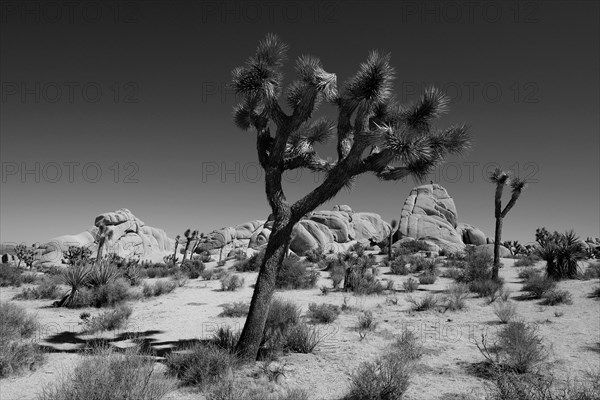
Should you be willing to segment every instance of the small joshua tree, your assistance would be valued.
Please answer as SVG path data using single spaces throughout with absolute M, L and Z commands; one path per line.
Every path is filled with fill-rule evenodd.
M 185 261 L 186 261 L 189 248 L 192 242 L 196 240 L 198 236 L 198 230 L 194 230 L 193 232 L 188 228 L 184 233 L 184 235 L 186 239 L 186 243 L 184 251 L 184 257 L 183 255 L 182 266 Z
M 181 236 L 179 235 L 177 235 L 175 239 L 174 249 L 173 258 L 173 264 L 175 267 L 177 260 L 177 252 L 179 243 Z
M 395 232 L 395 230 L 397 226 L 397 222 L 394 218 L 391 222 L 391 228 L 388 239 L 388 261 L 392 261 L 392 246 L 393 236 Z
M 526 187 L 526 182 L 517 177 L 510 179 L 508 174 L 497 167 L 490 177 L 491 182 L 496 184 L 495 199 L 495 217 L 496 221 L 495 228 L 494 255 L 492 274 L 492 280 L 498 280 L 498 274 L 500 262 L 499 251 L 501 243 L 501 238 L 503 219 L 514 206 L 522 191 Z M 504 187 L 508 184 L 510 184 L 512 191 L 511 197 L 508 203 L 504 209 L 502 209 L 502 195 Z
M 20 267 L 21 263 L 25 258 L 28 250 L 26 245 L 24 244 L 20 244 L 16 246 L 15 247 L 15 254 L 19 261 L 17 267 L 18 268 Z
M 63 258 L 67 259 L 67 264 L 74 265 L 78 262 L 84 262 L 88 261 L 92 253 L 90 249 L 86 247 L 83 247 L 72 245 L 68 247 L 68 250 L 63 252 Z
M 96 258 L 96 266 L 101 262 L 103 255 L 103 250 L 107 240 L 108 241 L 111 240 L 113 236 L 113 231 L 108 228 L 103 221 L 98 227 L 98 232 L 96 240 L 98 246 Z
M 382 180 L 398 180 L 410 175 L 422 180 L 449 154 L 459 153 L 467 148 L 469 141 L 468 127 L 461 125 L 439 130 L 433 128 L 433 122 L 446 111 L 450 99 L 435 88 L 429 88 L 415 104 L 405 106 L 398 103 L 393 96 L 394 69 L 390 64 L 390 55 L 373 51 L 355 74 L 338 90 L 336 74 L 326 72 L 318 57 L 304 55 L 296 60 L 296 79 L 286 88 L 283 81 L 283 66 L 286 59 L 288 46 L 275 35 L 269 34 L 259 45 L 255 53 L 241 66 L 232 71 L 232 87 L 242 100 L 234 111 L 234 120 L 238 128 L 255 131 L 259 165 L 265 170 L 265 188 L 272 215 L 273 225 L 252 298 L 249 314 L 237 345 L 237 352 L 243 359 L 255 359 L 258 352 L 278 273 L 290 244 L 292 229 L 299 220 L 320 205 L 336 196 L 341 189 L 349 186 L 356 177 L 365 173 L 372 173 Z M 324 181 L 311 192 L 292 204 L 287 201 L 282 185 L 282 177 L 286 170 L 304 169 L 327 173 Z M 320 157 L 315 146 L 333 137 L 337 139 L 337 159 L 330 160 Z M 319 103 L 328 103 L 337 108 L 337 121 L 330 121 L 325 118 L 313 118 Z M 282 107 L 280 97 L 285 97 L 288 108 Z

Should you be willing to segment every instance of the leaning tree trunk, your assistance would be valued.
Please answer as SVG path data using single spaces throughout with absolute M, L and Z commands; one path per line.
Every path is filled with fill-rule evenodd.
M 272 231 L 262 262 L 258 279 L 255 286 L 248 316 L 239 340 L 236 347 L 238 353 L 241 358 L 247 360 L 256 360 L 263 336 L 264 328 L 275 288 L 277 275 L 279 267 L 284 259 L 289 244 L 291 231 L 293 226 L 293 222 L 289 222 L 289 217 L 284 226 Z
M 502 228 L 503 218 L 497 216 L 496 220 L 495 231 L 494 254 L 492 273 L 492 280 L 498 280 L 500 261 L 500 257 L 499 253 L 500 249 L 501 234 Z

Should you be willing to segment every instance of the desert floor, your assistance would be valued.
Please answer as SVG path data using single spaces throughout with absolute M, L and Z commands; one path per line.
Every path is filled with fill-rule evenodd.
M 403 282 L 411 276 L 390 275 L 387 268 L 380 268 L 380 278 L 394 280 L 396 291 L 384 295 L 360 296 L 333 291 L 324 297 L 319 288 L 332 285 L 327 272 L 321 272 L 321 279 L 315 289 L 277 292 L 277 296 L 295 301 L 306 311 L 310 302 L 342 305 L 345 301 L 357 311 L 342 313 L 334 323 L 322 326 L 322 333 L 328 335 L 313 354 L 292 354 L 281 357 L 286 373 L 282 385 L 307 388 L 313 399 L 337 399 L 347 392 L 352 372 L 363 362 L 384 353 L 401 329 L 409 329 L 418 334 L 426 350 L 415 371 L 405 399 L 459 399 L 461 394 L 469 394 L 481 399 L 486 381 L 473 371 L 483 359 L 474 342 L 484 331 L 492 335 L 501 326 L 491 306 L 483 299 L 472 296 L 467 300 L 468 308 L 462 311 L 441 313 L 437 311 L 411 312 L 406 293 L 401 290 Z M 209 338 L 218 327 L 226 325 L 242 329 L 244 318 L 219 318 L 223 304 L 239 301 L 249 302 L 257 273 L 244 273 L 246 286 L 237 292 L 222 292 L 218 281 L 189 280 L 186 285 L 167 295 L 133 302 L 134 312 L 125 331 L 138 333 L 160 354 L 183 341 Z M 539 300 L 516 301 L 519 318 L 539 325 L 539 331 L 551 349 L 551 369 L 561 378 L 580 379 L 588 372 L 600 370 L 600 302 L 588 296 L 598 284 L 598 279 L 588 281 L 572 280 L 560 282 L 559 289 L 568 290 L 573 296 L 573 305 L 541 306 Z M 76 334 L 82 330 L 79 314 L 85 310 L 95 315 L 103 310 L 53 308 L 48 300 L 17 301 L 37 316 L 43 328 L 39 334 L 39 343 L 50 348 L 46 363 L 36 371 L 0 380 L 0 398 L 4 400 L 34 399 L 44 386 L 55 381 L 61 374 L 69 372 L 81 355 L 76 353 L 83 345 L 81 340 L 90 338 Z M 512 259 L 503 259 L 504 268 L 499 271 L 512 298 L 519 297 L 522 284 Z M 378 321 L 377 329 L 361 341 L 355 326 L 361 310 L 371 310 Z M 434 284 L 420 286 L 413 296 L 418 297 L 430 292 L 443 292 L 454 281 L 441 277 Z M 182 387 L 168 395 L 167 399 L 204 399 L 196 389 Z M 124 337 L 124 331 L 106 333 L 116 346 L 127 346 L 132 342 Z M 251 381 L 259 366 L 251 366 L 236 372 L 236 376 Z M 2 288 L 0 301 L 11 300 L 23 288 Z M 536 268 L 543 268 L 543 262 L 538 262 Z

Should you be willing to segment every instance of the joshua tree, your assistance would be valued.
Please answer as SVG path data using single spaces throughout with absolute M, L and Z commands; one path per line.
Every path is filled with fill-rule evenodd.
M 501 236 L 503 219 L 514 206 L 522 191 L 526 187 L 526 182 L 517 177 L 510 179 L 508 174 L 497 167 L 490 177 L 491 182 L 496 184 L 495 199 L 495 218 L 496 222 L 495 227 L 494 254 L 492 273 L 492 279 L 498 280 L 498 274 L 500 262 L 499 251 L 501 243 Z M 508 203 L 504 209 L 502 209 L 502 194 L 505 185 L 510 184 L 512 192 L 511 197 Z
M 177 235 L 175 239 L 174 249 L 173 260 L 173 264 L 175 267 L 176 263 L 177 253 L 179 242 L 179 241 L 181 237 L 180 235 Z
M 100 264 L 103 254 L 103 249 L 105 245 L 107 240 L 111 240 L 113 236 L 113 231 L 109 229 L 103 221 L 98 228 L 98 234 L 96 239 L 98 246 L 96 260 L 96 265 Z
M 395 230 L 397 226 L 397 222 L 394 218 L 391 222 L 391 229 L 389 234 L 388 243 L 388 260 L 391 261 L 392 259 L 392 245 L 393 237 Z
M 14 251 L 15 249 L 15 254 L 19 261 L 18 262 L 17 268 L 19 268 L 21 264 L 21 263 L 25 258 L 28 251 L 27 246 L 24 244 L 20 244 L 16 246 L 15 245 Z
M 187 257 L 187 254 L 189 247 L 193 241 L 197 239 L 198 235 L 198 230 L 194 230 L 193 232 L 188 228 L 184 233 L 184 235 L 186 239 L 186 243 L 184 251 L 184 255 L 182 261 L 182 266 L 185 261 L 186 261 Z
M 463 125 L 440 130 L 433 130 L 432 122 L 447 110 L 448 98 L 436 89 L 428 89 L 416 103 L 405 107 L 394 101 L 393 88 L 394 70 L 390 64 L 390 55 L 373 51 L 355 74 L 338 90 L 336 75 L 325 71 L 319 59 L 312 56 L 300 56 L 296 62 L 297 79 L 284 90 L 282 70 L 288 47 L 275 35 L 269 34 L 258 46 L 255 54 L 232 72 L 232 87 L 243 100 L 234 110 L 234 120 L 239 129 L 255 131 L 259 165 L 265 170 L 265 183 L 266 195 L 273 215 L 273 227 L 264 255 L 252 299 L 249 314 L 237 345 L 237 351 L 244 359 L 255 359 L 260 345 L 278 271 L 289 245 L 293 226 L 306 214 L 333 197 L 343 188 L 350 186 L 356 176 L 369 172 L 384 180 L 398 180 L 410 175 L 422 180 L 449 154 L 462 152 L 469 144 L 468 128 Z M 285 171 L 302 168 L 327 174 L 319 186 L 293 204 L 288 203 L 282 187 L 282 176 Z M 325 142 L 332 137 L 337 137 L 337 160 L 326 160 L 318 155 L 315 144 Z M 323 118 L 313 119 L 313 115 L 319 103 L 329 103 L 337 108 L 337 123 Z M 282 95 L 291 111 L 287 113 L 279 102 Z
M 67 261 L 68 265 L 74 265 L 78 262 L 83 262 L 88 261 L 91 255 L 91 251 L 87 247 L 83 247 L 72 245 L 68 247 L 68 250 L 63 252 L 63 256 Z

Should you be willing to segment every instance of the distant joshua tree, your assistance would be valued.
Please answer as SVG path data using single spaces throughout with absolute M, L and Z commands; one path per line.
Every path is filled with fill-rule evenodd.
M 198 230 L 194 230 L 193 232 L 188 228 L 184 233 L 184 235 L 186 239 L 186 243 L 184 251 L 184 257 L 183 255 L 182 266 L 185 261 L 186 261 L 189 248 L 192 242 L 196 240 L 198 236 Z
M 388 243 L 388 260 L 391 261 L 392 259 L 392 246 L 393 236 L 395 232 L 398 223 L 394 218 L 391 222 L 391 229 L 389 234 Z
M 490 177 L 491 182 L 496 184 L 495 199 L 495 216 L 496 222 L 495 229 L 494 256 L 492 272 L 492 279 L 498 280 L 498 274 L 500 262 L 499 251 L 501 243 L 501 238 L 503 219 L 514 206 L 516 203 L 526 185 L 526 181 L 522 180 L 517 177 L 510 179 L 508 173 L 497 167 Z M 502 209 L 502 195 L 504 187 L 508 184 L 510 184 L 512 192 L 510 200 L 504 209 Z
M 174 267 L 176 265 L 177 253 L 179 242 L 179 241 L 181 237 L 180 235 L 177 235 L 175 239 L 174 250 L 173 259 L 173 263 Z
M 450 99 L 436 89 L 429 88 L 415 104 L 404 106 L 395 101 L 393 94 L 394 69 L 390 64 L 390 55 L 373 51 L 355 74 L 338 90 L 337 75 L 325 71 L 321 61 L 313 56 L 300 56 L 296 62 L 297 79 L 285 88 L 283 81 L 283 64 L 287 57 L 288 46 L 275 35 L 269 34 L 259 45 L 254 55 L 232 72 L 232 87 L 243 100 L 234 110 L 234 122 L 240 129 L 255 131 L 259 165 L 265 170 L 266 195 L 273 215 L 273 227 L 262 261 L 248 316 L 237 346 L 237 351 L 244 359 L 256 359 L 278 272 L 290 243 L 293 226 L 306 214 L 333 197 L 343 188 L 351 185 L 355 177 L 368 172 L 375 174 L 380 180 L 398 180 L 410 175 L 422 181 L 448 154 L 459 153 L 467 148 L 470 139 L 467 126 L 461 125 L 436 131 L 431 124 L 446 111 Z M 282 177 L 286 170 L 308 169 L 314 172 L 326 172 L 326 177 L 319 186 L 293 204 L 289 203 L 282 188 Z M 315 145 L 333 137 L 337 138 L 337 161 L 320 158 Z M 320 103 L 328 103 L 337 108 L 337 121 L 330 121 L 325 118 L 312 119 Z M 283 96 L 290 112 L 285 111 L 279 100 Z
M 107 240 L 111 240 L 113 236 L 113 231 L 108 229 L 108 228 L 103 221 L 98 228 L 98 234 L 96 240 L 98 246 L 96 260 L 96 266 L 101 262 L 103 255 L 103 249 L 105 245 Z

